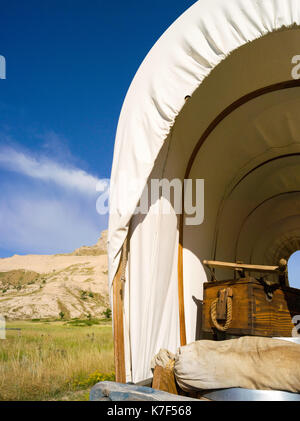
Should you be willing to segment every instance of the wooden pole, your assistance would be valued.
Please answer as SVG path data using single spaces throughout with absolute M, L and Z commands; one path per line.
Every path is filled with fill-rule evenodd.
M 287 263 L 283 258 L 280 264 L 281 265 L 275 266 L 258 265 L 248 264 L 244 264 L 225 262 L 215 261 L 209 260 L 205 260 L 204 259 L 203 264 L 211 268 L 218 268 L 234 270 L 244 270 L 250 272 L 270 273 L 274 273 L 285 272 L 287 267 Z
M 178 289 L 179 311 L 179 315 L 180 337 L 180 342 L 181 346 L 187 345 L 186 344 L 186 333 L 185 318 L 184 299 L 184 295 L 183 272 L 183 254 L 182 235 L 179 235 L 178 258 Z M 183 224 L 182 220 L 183 216 L 183 213 L 181 216 L 181 227 Z
M 125 256 L 124 255 L 124 245 L 118 269 L 113 281 L 113 319 L 114 341 L 114 354 L 115 370 L 116 382 L 122 383 L 126 383 L 125 355 L 124 339 L 123 302 L 123 279 L 122 270 Z

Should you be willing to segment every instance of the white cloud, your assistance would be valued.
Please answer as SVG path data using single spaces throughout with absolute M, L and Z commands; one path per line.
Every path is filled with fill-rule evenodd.
M 96 213 L 94 199 L 90 198 L 82 201 L 82 196 L 71 195 L 65 196 L 58 192 L 51 191 L 51 198 L 49 198 L 49 191 L 33 191 L 29 188 L 19 190 L 5 191 L 5 195 L 0 200 L 0 249 L 12 250 L 12 254 L 32 254 L 48 254 L 69 252 L 80 246 L 94 244 L 100 236 L 100 232 L 107 227 L 107 216 L 101 217 Z
M 5 169 L 11 171 L 25 175 L 29 177 L 46 181 L 52 182 L 61 187 L 74 190 L 87 195 L 96 195 L 96 186 L 102 185 L 105 186 L 105 182 L 81 169 L 61 164 L 43 156 L 36 158 L 30 155 L 6 146 L 0 148 L 0 166 Z
M 0 149 L 0 167 L 2 174 L 0 181 L 1 194 L 0 199 L 0 249 L 5 254 L 49 254 L 69 252 L 80 246 L 94 244 L 99 237 L 102 230 L 107 228 L 108 215 L 100 216 L 96 210 L 96 201 L 100 192 L 105 190 L 108 180 L 100 179 L 75 165 L 69 163 L 75 161 L 74 157 L 63 152 L 56 154 L 55 158 L 22 150 L 18 145 L 8 146 L 1 144 Z M 24 177 L 12 177 L 12 172 L 22 175 Z M 45 182 L 41 184 L 38 180 Z

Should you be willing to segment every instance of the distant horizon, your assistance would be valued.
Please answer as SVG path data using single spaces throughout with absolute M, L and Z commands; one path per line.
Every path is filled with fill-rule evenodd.
M 290 257 L 288 261 L 288 269 L 289 283 L 291 287 L 298 288 L 300 289 L 300 280 L 299 276 L 300 270 L 300 250 L 295 252 L 290 256 Z M 16 253 L 13 255 L 11 255 L 0 257 L 0 261 L 2 259 L 11 258 L 15 256 L 19 256 L 36 255 L 40 256 L 47 255 L 63 254 L 64 252 L 59 252 L 61 253 L 53 253 L 48 254 L 40 253 L 28 253 L 20 254 Z M 84 246 L 89 247 L 93 246 L 95 244 L 83 244 L 79 247 L 84 247 Z M 99 238 L 100 238 L 101 234 L 103 231 L 107 231 L 107 229 L 105 229 L 101 231 Z M 76 249 L 78 248 L 77 246 L 76 248 L 70 252 L 72 252 Z
M 107 228 L 109 227 L 105 228 L 100 232 L 97 240 L 95 243 L 87 244 L 83 244 L 78 247 L 75 247 L 73 250 L 65 252 L 66 251 L 62 251 L 54 253 L 47 253 L 49 254 L 41 253 L 20 253 L 16 253 L 9 255 L 0 257 L 0 261 L 2 259 L 10 258 L 16 256 L 21 256 L 36 255 L 40 256 L 47 255 L 54 255 L 58 254 L 71 253 L 75 250 L 81 247 L 90 247 L 94 246 L 101 237 L 101 234 L 109 229 Z

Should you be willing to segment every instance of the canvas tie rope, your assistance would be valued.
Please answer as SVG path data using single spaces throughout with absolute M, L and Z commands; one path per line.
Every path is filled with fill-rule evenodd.
M 216 307 L 217 307 L 218 298 L 213 301 L 211 305 L 211 318 L 214 325 L 219 331 L 227 331 L 232 321 L 232 299 L 231 297 L 227 297 L 227 311 L 226 322 L 224 326 L 220 325 L 218 322 L 216 317 L 217 315 Z

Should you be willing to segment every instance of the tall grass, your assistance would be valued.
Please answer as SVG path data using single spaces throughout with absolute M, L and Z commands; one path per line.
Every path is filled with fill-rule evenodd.
M 7 328 L 20 328 L 21 330 L 7 330 L 7 340 L 0 340 L 0 400 L 43 400 L 52 399 L 64 393 L 91 385 L 99 379 L 112 378 L 113 368 L 113 346 L 111 325 L 106 323 L 90 326 L 78 326 L 61 322 L 9 322 Z

